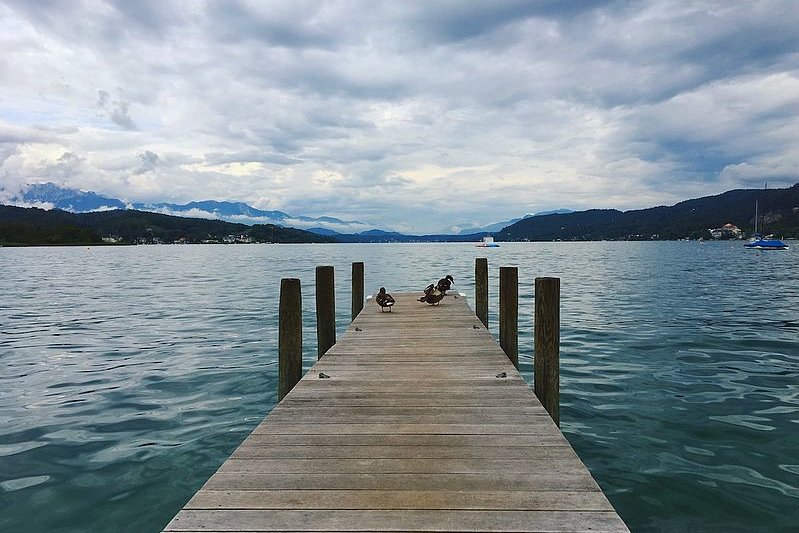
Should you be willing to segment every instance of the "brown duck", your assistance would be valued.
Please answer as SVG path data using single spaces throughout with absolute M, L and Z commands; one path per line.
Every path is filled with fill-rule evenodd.
M 385 288 L 381 287 L 375 299 L 376 303 L 381 306 L 381 312 L 385 312 L 386 307 L 390 313 L 391 309 L 395 303 L 395 299 L 391 295 L 387 293 Z
M 431 305 L 438 305 L 443 298 L 445 294 L 439 290 L 435 285 L 431 284 L 424 289 L 424 295 L 418 299 L 418 301 L 427 303 Z
M 446 275 L 445 277 L 439 280 L 436 286 L 437 289 L 444 294 L 451 289 L 452 284 L 454 284 L 454 278 L 450 275 Z

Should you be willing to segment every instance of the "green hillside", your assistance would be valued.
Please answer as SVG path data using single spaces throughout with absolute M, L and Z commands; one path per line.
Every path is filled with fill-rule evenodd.
M 131 210 L 118 210 L 77 214 L 59 210 L 47 210 L 7 206 L 0 206 L 0 245 L 44 245 L 95 244 L 102 243 L 104 238 L 123 244 L 184 242 L 189 243 L 214 242 L 265 242 L 288 243 L 333 242 L 331 238 L 296 229 L 270 225 L 257 225 L 251 226 L 215 220 L 188 218 Z
M 746 235 L 753 233 L 755 201 L 766 208 L 761 212 L 767 232 L 788 238 L 799 238 L 799 184 L 785 189 L 758 190 L 732 190 L 719 195 L 688 200 L 669 207 L 663 206 L 623 212 L 616 210 L 592 210 L 563 214 L 556 214 L 526 218 L 497 232 L 498 239 L 507 241 L 522 240 L 541 241 L 568 240 L 671 239 L 709 237 L 708 229 L 720 227 L 729 222 L 742 229 Z

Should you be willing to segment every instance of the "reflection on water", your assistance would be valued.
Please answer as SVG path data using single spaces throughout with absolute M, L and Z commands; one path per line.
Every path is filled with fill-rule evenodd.
M 480 250 L 469 244 L 192 246 L 0 249 L 0 531 L 158 531 L 271 408 L 276 399 L 276 333 L 279 278 L 301 277 L 304 289 L 305 349 L 306 369 L 315 359 L 313 284 L 315 265 L 335 265 L 339 330 L 347 327 L 350 305 L 350 262 L 365 261 L 367 293 L 384 284 L 391 291 L 419 289 L 448 273 L 455 277 L 455 288 L 473 298 L 474 257 L 489 256 L 492 331 L 496 334 L 498 266 L 520 267 L 520 365 L 525 378 L 531 380 L 533 287 L 535 276 L 561 276 L 562 429 L 633 531 L 794 531 L 799 498 L 799 459 L 795 453 L 799 420 L 799 297 L 797 245 L 787 252 L 765 253 L 743 250 L 738 243 L 521 243 Z

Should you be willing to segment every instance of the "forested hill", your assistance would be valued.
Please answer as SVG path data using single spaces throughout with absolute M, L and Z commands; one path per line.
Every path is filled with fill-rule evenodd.
M 617 210 L 592 210 L 562 214 L 545 215 L 524 219 L 503 229 L 496 234 L 499 240 L 507 241 L 520 240 L 542 241 L 567 240 L 671 239 L 709 237 L 708 229 L 720 227 L 727 223 L 732 223 L 750 235 L 754 229 L 755 200 L 759 202 L 766 232 L 789 238 L 799 238 L 799 184 L 785 189 L 756 190 L 732 190 L 719 195 L 689 200 L 674 205 L 622 212 Z
M 44 245 L 65 244 L 90 244 L 103 242 L 103 238 L 121 243 L 135 243 L 266 242 L 289 243 L 334 242 L 332 238 L 296 229 L 272 225 L 246 225 L 206 219 L 188 218 L 131 210 L 117 210 L 88 213 L 72 213 L 55 209 L 47 210 L 0 205 L 0 244 Z

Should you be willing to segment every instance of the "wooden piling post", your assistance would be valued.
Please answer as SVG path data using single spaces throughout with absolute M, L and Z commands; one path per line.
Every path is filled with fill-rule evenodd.
M 316 266 L 316 283 L 315 287 L 316 305 L 317 331 L 318 360 L 336 343 L 335 304 L 334 266 Z
M 487 258 L 475 258 L 475 300 L 476 314 L 486 328 L 488 328 L 488 263 Z
M 514 365 L 518 370 L 518 267 L 500 267 L 499 300 L 499 326 L 500 346 Z
M 364 262 L 352 262 L 352 300 L 351 319 L 354 321 L 363 308 L 364 304 Z
M 279 362 L 278 401 L 282 400 L 302 378 L 302 311 L 301 284 L 299 279 L 291 278 L 281 279 L 279 303 Z
M 534 350 L 534 392 L 559 428 L 559 372 L 560 278 L 540 277 L 535 279 Z

